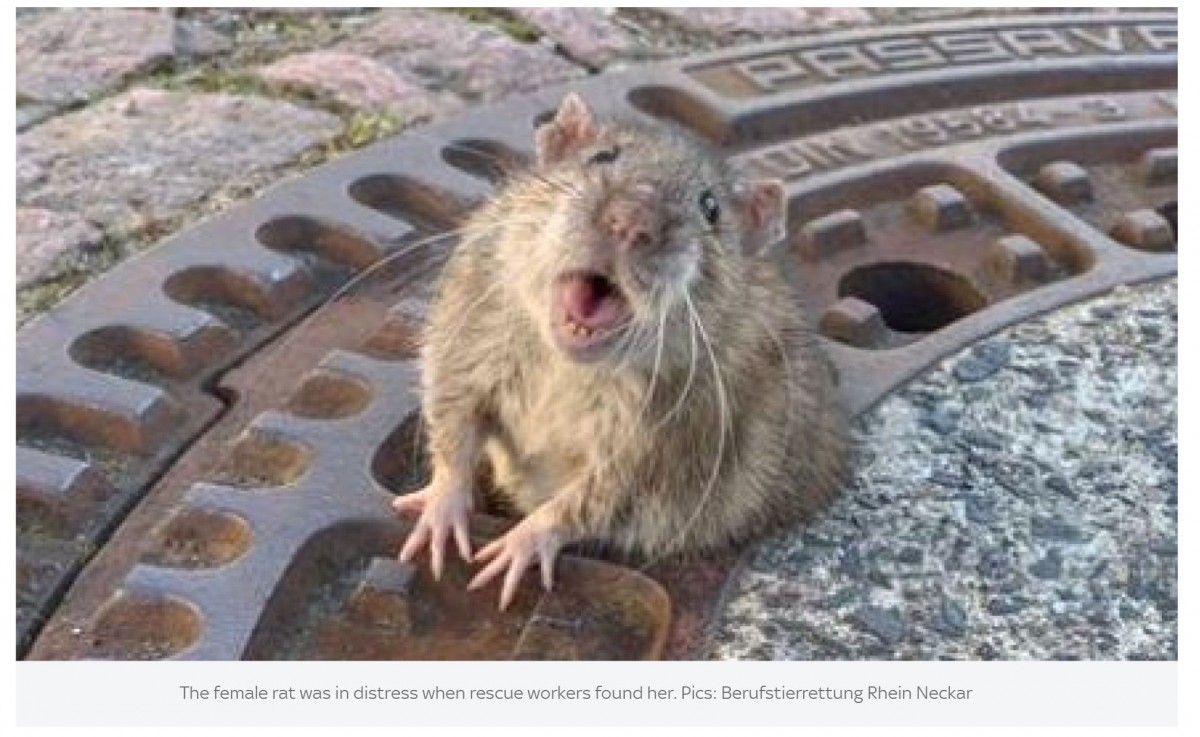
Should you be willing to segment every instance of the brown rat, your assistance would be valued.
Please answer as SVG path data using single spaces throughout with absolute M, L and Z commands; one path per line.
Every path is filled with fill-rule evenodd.
M 553 561 L 564 544 L 591 539 L 646 557 L 712 550 L 765 534 L 780 525 L 810 517 L 837 491 L 847 470 L 848 444 L 845 416 L 835 397 L 831 373 L 801 306 L 764 251 L 783 236 L 784 194 L 778 181 L 740 181 L 718 156 L 684 132 L 670 127 L 596 121 L 581 98 L 568 94 L 554 118 L 537 130 L 537 162 L 530 171 L 516 174 L 465 226 L 430 313 L 423 352 L 424 412 L 433 464 L 433 479 L 424 490 L 396 499 L 396 509 L 421 513 L 399 556 L 409 561 L 428 543 L 435 577 L 440 575 L 448 537 L 469 560 L 468 519 L 480 462 L 489 461 L 496 490 L 525 516 L 514 528 L 476 553 L 474 560 L 488 562 L 469 585 L 476 589 L 505 572 L 500 607 L 508 605 L 526 568 L 539 564 L 544 586 L 551 587 Z

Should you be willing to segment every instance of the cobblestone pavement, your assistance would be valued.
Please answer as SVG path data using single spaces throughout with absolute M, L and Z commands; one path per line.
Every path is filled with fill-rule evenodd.
M 1018 326 L 949 359 L 875 409 L 860 425 L 861 468 L 852 487 L 819 523 L 763 545 L 730 601 L 712 656 L 732 658 L 1175 658 L 1176 650 L 1175 283 L 1133 288 Z M 733 44 L 820 31 L 999 12 L 967 9 L 841 9 L 752 11 L 727 9 L 301 10 L 17 10 L 17 229 L 18 321 L 24 321 L 136 251 L 269 185 L 410 126 L 453 115 L 464 108 L 548 84 Z
M 544 85 L 723 46 L 847 27 L 891 24 L 993 12 L 975 9 L 650 9 L 536 8 L 532 9 L 225 10 L 20 9 L 17 14 L 17 204 L 18 322 L 48 308 L 87 280 L 135 252 L 205 216 L 246 199 L 269 184 L 408 127 L 452 115 L 466 106 L 528 91 Z

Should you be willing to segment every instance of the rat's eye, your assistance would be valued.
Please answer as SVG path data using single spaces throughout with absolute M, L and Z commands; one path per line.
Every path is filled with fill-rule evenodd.
M 593 154 L 586 162 L 589 165 L 595 165 L 606 164 L 614 162 L 618 157 L 620 150 L 618 146 L 614 145 L 611 149 L 603 149 Z
M 717 200 L 711 190 L 706 190 L 700 195 L 698 203 L 702 213 L 709 224 L 715 226 L 719 220 L 720 210 Z

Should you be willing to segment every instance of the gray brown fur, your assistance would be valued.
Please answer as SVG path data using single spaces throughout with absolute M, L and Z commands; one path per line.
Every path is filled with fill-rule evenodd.
M 745 228 L 732 204 L 735 175 L 703 145 L 674 129 L 608 124 L 593 144 L 561 161 L 515 175 L 466 225 L 431 311 L 424 346 L 424 413 L 435 467 L 451 467 L 481 453 L 489 460 L 496 489 L 524 515 L 555 497 L 566 541 L 594 540 L 649 557 L 707 551 L 761 536 L 777 527 L 811 517 L 835 494 L 845 478 L 849 453 L 845 417 L 836 400 L 830 370 L 796 298 L 766 253 L 743 254 L 739 242 Z M 649 258 L 618 274 L 629 282 L 635 327 L 624 350 L 598 363 L 579 363 L 561 354 L 548 338 L 544 311 L 553 274 L 594 261 L 592 214 L 610 192 L 646 176 L 656 181 L 666 230 L 684 255 Z M 696 190 L 710 186 L 723 206 L 721 229 L 713 234 L 692 206 Z M 584 163 L 591 152 L 617 142 L 619 159 L 597 174 Z M 689 268 L 699 268 L 685 288 L 700 322 L 694 324 L 680 290 L 652 283 L 657 273 L 669 282 L 686 278 Z M 727 393 L 723 414 L 717 371 Z M 656 337 L 663 325 L 661 359 Z

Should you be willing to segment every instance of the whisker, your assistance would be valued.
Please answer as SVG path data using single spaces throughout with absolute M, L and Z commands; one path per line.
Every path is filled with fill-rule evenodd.
M 728 404 L 728 395 L 724 383 L 722 373 L 706 329 L 693 304 L 689 294 L 684 292 L 685 302 L 697 326 L 701 338 L 706 348 L 714 374 L 715 387 L 718 403 L 718 445 L 716 459 L 706 489 L 691 516 L 679 532 L 677 539 L 682 539 L 698 518 L 701 511 L 715 487 L 724 457 L 727 433 L 732 429 Z
M 640 425 L 644 414 L 652 400 L 660 368 L 665 339 L 665 331 L 667 311 L 666 306 L 660 306 L 660 319 L 657 332 L 655 358 L 651 375 L 651 379 L 635 420 L 635 424 Z
M 697 354 L 695 322 L 689 318 L 689 368 L 687 378 L 676 402 L 668 412 L 653 425 L 652 431 L 666 425 L 673 415 L 684 406 L 684 402 L 693 384 L 696 370 L 696 360 Z
M 645 571 L 668 555 L 673 546 L 677 545 L 693 527 L 716 485 L 724 458 L 727 432 L 731 429 L 727 395 L 719 365 L 709 337 L 688 293 L 684 291 L 684 303 L 687 308 L 690 320 L 698 330 L 709 357 L 710 365 L 713 371 L 714 387 L 718 404 L 718 432 L 716 457 L 704 491 L 694 510 L 668 545 L 663 546 L 663 553 L 654 556 L 641 565 L 641 570 Z
M 453 346 L 458 334 L 466 327 L 469 318 L 474 311 L 495 293 L 495 292 L 503 283 L 500 281 L 495 281 L 473 302 L 464 310 L 455 328 L 447 339 L 444 345 Z
M 612 376 L 620 376 L 631 358 L 635 355 L 638 342 L 642 334 L 642 327 L 631 321 L 621 328 L 625 333 L 620 341 L 613 347 L 613 352 L 620 356 L 620 360 L 612 370 Z

